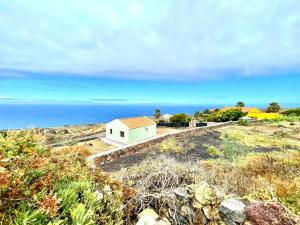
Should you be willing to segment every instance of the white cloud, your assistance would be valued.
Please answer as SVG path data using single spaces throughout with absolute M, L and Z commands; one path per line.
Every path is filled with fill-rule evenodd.
M 67 1 L 55 0 L 48 1 L 30 0 L 21 0 L 11 1 L 7 0 L 0 3 L 0 68 L 8 70 L 26 70 L 42 72 L 54 72 L 73 73 L 86 75 L 149 79 L 179 79 L 183 80 L 225 78 L 232 75 L 247 76 L 267 75 L 285 71 L 300 71 L 300 1 L 296 0 L 232 0 L 198 1 L 194 0 L 178 1 L 169 0 L 161 1 L 115 1 L 111 0 L 103 1 L 93 0 L 87 1 L 71 0 Z

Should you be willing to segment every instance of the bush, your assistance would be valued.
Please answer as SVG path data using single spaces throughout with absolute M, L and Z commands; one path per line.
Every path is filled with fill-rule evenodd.
M 204 147 L 208 148 L 207 149 L 207 153 L 213 157 L 216 157 L 220 155 L 220 151 L 214 146 L 204 144 Z
M 201 163 L 202 167 L 205 172 L 206 179 L 212 184 L 222 188 L 227 192 L 236 194 L 239 196 L 247 196 L 259 200 L 275 200 L 279 199 L 282 203 L 295 213 L 300 215 L 300 204 L 299 200 L 300 194 L 300 182 L 299 178 L 300 174 L 300 151 L 283 151 L 285 152 L 261 153 L 255 153 L 249 154 L 243 159 L 233 162 L 226 160 L 209 160 Z
M 170 122 L 173 123 L 189 122 L 191 121 L 191 117 L 189 115 L 182 113 L 178 114 L 176 114 L 171 117 L 170 118 Z
M 238 124 L 242 126 L 249 126 L 250 124 L 250 122 L 248 120 L 242 119 L 241 120 L 240 119 Z
M 231 110 L 221 111 L 216 111 L 210 114 L 207 120 L 207 121 L 212 122 L 222 122 L 233 121 L 237 121 L 237 120 L 245 115 L 240 109 L 229 109 Z
M 237 142 L 233 139 L 229 138 L 225 138 L 220 148 L 221 148 L 220 155 L 221 156 L 226 159 L 230 161 L 236 161 L 241 157 L 243 157 L 247 155 L 251 150 L 249 147 L 243 144 Z
M 290 116 L 300 116 L 300 108 L 293 108 L 295 109 L 290 109 L 286 110 L 283 112 L 282 113 L 283 115 Z
M 200 177 L 196 176 L 201 172 L 199 168 L 192 164 L 181 163 L 173 159 L 163 156 L 159 157 L 151 158 L 145 160 L 138 165 L 118 172 L 115 176 L 116 176 L 124 182 L 129 184 L 132 187 L 139 190 L 137 194 L 134 198 L 136 214 L 146 208 L 150 207 L 157 212 L 161 212 L 162 207 L 167 203 L 163 197 L 170 195 L 175 188 L 195 183 L 200 181 Z
M 168 152 L 181 153 L 183 150 L 184 149 L 180 146 L 175 138 L 169 138 L 161 142 L 160 147 L 160 151 L 164 152 Z
M 96 224 L 123 224 L 123 211 L 127 209 L 124 204 L 128 199 L 132 191 L 112 179 L 99 169 L 92 172 L 86 163 L 86 158 L 79 153 L 52 153 L 47 149 L 39 147 L 31 131 L 22 131 L 21 133 L 17 132 L 9 132 L 5 135 L 1 135 L 0 159 L 3 158 L 0 162 L 0 197 L 1 201 L 0 214 L 0 221 L 4 224 Z

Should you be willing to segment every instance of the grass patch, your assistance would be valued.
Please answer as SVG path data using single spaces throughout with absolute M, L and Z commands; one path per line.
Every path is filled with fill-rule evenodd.
M 201 167 L 207 172 L 204 174 L 206 180 L 210 183 L 224 189 L 227 193 L 234 193 L 240 196 L 249 196 L 247 197 L 263 200 L 268 200 L 275 199 L 280 201 L 297 214 L 300 215 L 300 193 L 299 189 L 300 165 L 300 151 L 289 151 L 266 153 L 252 153 L 236 162 L 232 162 L 223 159 L 213 160 L 208 160 L 201 163 Z
M 219 130 L 221 133 L 221 137 L 224 141 L 227 138 L 233 139 L 241 143 L 251 147 L 259 146 L 266 147 L 277 147 L 283 149 L 300 149 L 300 123 L 296 123 L 293 125 L 291 125 L 287 122 L 261 122 L 263 123 L 254 124 L 250 126 L 238 126 L 238 125 L 220 128 Z

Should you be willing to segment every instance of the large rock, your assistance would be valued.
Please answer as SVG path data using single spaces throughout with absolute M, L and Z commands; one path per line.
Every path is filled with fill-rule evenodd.
M 180 187 L 178 188 L 177 188 L 173 191 L 176 196 L 179 200 L 185 200 L 189 198 L 189 193 L 188 193 L 186 188 Z
M 222 202 L 219 208 L 220 211 L 222 215 L 222 218 L 226 224 L 234 225 L 237 221 L 237 223 L 241 223 L 245 221 L 246 220 L 245 209 L 245 204 L 237 199 L 232 198 Z
M 138 215 L 139 220 L 138 221 L 136 225 L 153 225 L 157 223 L 156 219 L 159 217 L 157 213 L 152 209 L 151 208 L 147 208 L 144 210 L 139 214 Z
M 195 185 L 190 187 L 190 191 L 194 194 L 193 207 L 196 208 L 202 208 L 203 206 L 211 204 L 216 197 L 216 193 L 213 190 L 207 183 L 203 182 L 198 185 Z
M 246 207 L 246 213 L 251 222 L 252 222 L 256 225 L 295 225 L 297 222 L 293 219 L 291 215 L 287 214 L 289 213 L 284 209 L 285 208 L 278 203 L 271 202 L 273 203 L 255 202 L 257 203 L 253 203 Z

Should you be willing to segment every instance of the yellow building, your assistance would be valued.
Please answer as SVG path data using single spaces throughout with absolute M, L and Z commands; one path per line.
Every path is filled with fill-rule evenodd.
M 282 116 L 280 114 L 276 113 L 267 113 L 261 112 L 257 113 L 253 112 L 251 112 L 246 115 L 249 117 L 254 118 L 258 120 L 268 119 L 271 120 L 278 119 Z
M 230 106 L 226 106 L 222 108 L 221 111 L 226 111 L 232 109 L 239 109 L 244 113 L 258 113 L 262 112 L 258 109 L 254 107 L 238 107 Z

